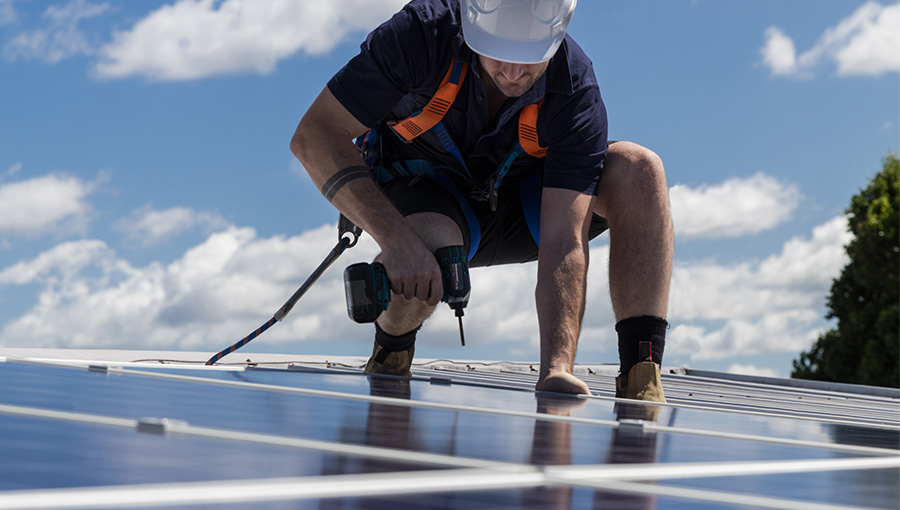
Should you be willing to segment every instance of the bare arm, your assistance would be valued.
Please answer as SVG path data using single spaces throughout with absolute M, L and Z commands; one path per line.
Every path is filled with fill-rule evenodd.
M 290 144 L 291 150 L 304 166 L 314 183 L 323 193 L 344 215 L 371 235 L 382 249 L 382 262 L 385 266 L 394 292 L 409 299 L 416 298 L 436 306 L 442 295 L 440 271 L 435 258 L 408 223 L 384 195 L 372 179 L 363 172 L 365 164 L 352 140 L 367 130 L 326 88 L 320 94 L 300 121 Z
M 572 374 L 581 324 L 585 308 L 586 278 L 589 259 L 588 244 L 588 233 L 595 197 L 570 190 L 547 188 L 543 190 L 541 208 L 541 235 L 538 262 L 538 281 L 536 289 L 536 300 L 541 342 L 541 370 L 537 389 L 573 393 L 590 393 L 587 385 Z

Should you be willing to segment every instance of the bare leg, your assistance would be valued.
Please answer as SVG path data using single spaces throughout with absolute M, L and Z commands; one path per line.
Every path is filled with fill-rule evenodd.
M 605 174 L 602 179 L 596 212 L 608 219 L 610 234 L 610 292 L 619 334 L 620 375 L 616 380 L 616 397 L 665 402 L 659 370 L 664 343 L 664 329 L 660 337 L 659 328 L 665 325 L 673 255 L 673 230 L 668 199 L 668 192 L 662 161 L 654 152 L 632 143 L 620 142 L 610 146 Z M 655 352 L 649 360 L 638 348 L 645 342 Z
M 661 159 L 650 150 L 630 142 L 618 142 L 610 146 L 595 212 L 609 221 L 610 253 L 609 274 L 612 305 L 617 320 L 645 315 L 666 318 L 673 254 L 673 228 L 669 206 L 667 184 Z
M 373 352 L 365 367 L 366 373 L 395 375 L 409 377 L 414 351 L 414 342 L 417 328 L 430 316 L 435 307 L 419 299 L 408 299 L 392 291 L 390 306 L 377 320 L 377 324 Z M 417 213 L 407 217 L 407 221 L 427 249 L 433 252 L 441 247 L 463 244 L 462 235 L 456 223 L 446 216 L 435 213 Z
M 401 335 L 411 331 L 420 325 L 429 317 L 435 308 L 422 301 L 414 299 L 406 299 L 399 295 L 392 293 L 390 306 L 377 320 L 379 326 L 387 333 L 393 335 Z M 432 251 L 442 247 L 463 244 L 463 238 L 459 228 L 453 220 L 446 216 L 436 213 L 417 213 L 407 217 L 413 228 L 427 247 Z

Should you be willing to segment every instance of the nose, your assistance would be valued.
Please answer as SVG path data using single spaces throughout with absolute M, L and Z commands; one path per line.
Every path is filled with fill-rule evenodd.
M 501 69 L 501 73 L 510 81 L 516 81 L 522 77 L 525 73 L 525 66 L 520 64 L 508 63 L 503 63 Z

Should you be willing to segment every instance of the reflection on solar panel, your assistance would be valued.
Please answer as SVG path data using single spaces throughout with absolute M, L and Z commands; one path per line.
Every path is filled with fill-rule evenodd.
M 197 364 L 80 362 L 8 358 L 0 364 L 0 508 L 425 508 L 429 509 L 588 508 L 897 508 L 900 501 L 900 396 L 896 390 L 839 386 L 797 387 L 778 380 L 749 381 L 707 373 L 664 374 L 668 405 L 644 405 L 613 398 L 613 375 L 609 367 L 578 367 L 595 395 L 582 398 L 534 393 L 535 374 L 528 365 L 436 362 L 416 366 L 413 379 L 369 378 L 356 367 L 309 363 L 206 367 Z

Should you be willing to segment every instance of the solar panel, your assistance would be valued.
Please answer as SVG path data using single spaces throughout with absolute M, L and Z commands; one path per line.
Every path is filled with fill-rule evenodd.
M 900 501 L 900 399 L 894 390 L 792 386 L 778 381 L 747 381 L 686 372 L 663 374 L 669 404 L 645 405 L 614 398 L 610 369 L 578 367 L 595 395 L 575 397 L 533 392 L 536 375 L 528 364 L 424 363 L 415 365 L 412 379 L 365 376 L 356 364 L 241 364 L 223 368 L 184 364 L 38 361 L 12 358 L 0 364 L 0 482 L 0 508 L 467 508 L 897 508 Z

